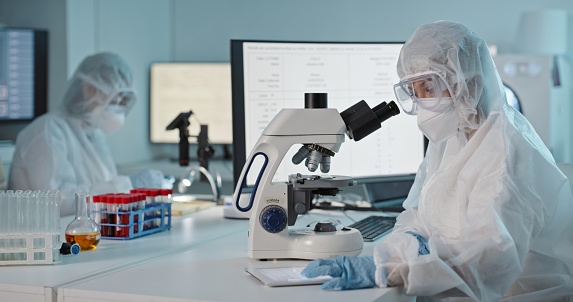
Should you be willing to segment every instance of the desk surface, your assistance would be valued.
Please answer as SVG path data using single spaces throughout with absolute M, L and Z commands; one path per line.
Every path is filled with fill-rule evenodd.
M 1 297 L 19 297 L 18 302 L 25 297 L 31 301 L 44 301 L 44 296 L 54 296 L 53 291 L 48 289 L 63 286 L 69 283 L 108 273 L 143 263 L 147 261 L 190 249 L 195 245 L 213 240 L 237 232 L 247 232 L 249 222 L 237 220 L 225 220 L 215 211 L 205 211 L 182 217 L 175 217 L 172 221 L 172 230 L 161 232 L 131 240 L 101 240 L 96 250 L 82 253 L 74 256 L 70 255 L 63 256 L 60 264 L 46 265 L 0 266 L 0 301 L 8 301 Z M 64 229 L 72 217 L 62 218 L 62 225 Z
M 248 220 L 222 219 L 222 207 L 216 207 L 184 217 L 175 217 L 171 230 L 125 241 L 102 240 L 95 251 L 83 252 L 76 256 L 65 256 L 59 265 L 0 267 L 0 300 L 35 301 L 123 301 L 228 301 L 232 300 L 247 301 L 322 301 L 375 301 L 381 299 L 393 301 L 406 301 L 410 298 L 402 294 L 398 288 L 384 289 L 380 288 L 338 292 L 323 291 L 317 286 L 302 286 L 278 288 L 267 287 L 243 270 L 249 265 L 266 266 L 304 265 L 308 262 L 302 260 L 276 261 L 261 261 L 247 258 L 247 242 Z M 322 218 L 321 213 L 302 216 L 308 221 L 300 218 L 302 224 Z M 365 243 L 363 254 L 371 254 L 375 243 Z M 345 216 L 341 216 L 340 220 L 347 223 Z M 364 213 L 357 213 L 357 220 Z

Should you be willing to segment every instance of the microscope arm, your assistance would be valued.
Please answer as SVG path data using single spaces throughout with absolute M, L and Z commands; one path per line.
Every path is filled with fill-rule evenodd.
M 344 134 L 330 135 L 285 136 L 269 136 L 263 134 L 259 139 L 248 158 L 243 169 L 235 190 L 234 203 L 236 210 L 246 214 L 251 211 L 254 204 L 254 200 L 259 197 L 264 200 L 267 189 L 273 191 L 279 188 L 282 192 L 286 192 L 286 183 L 282 183 L 272 184 L 272 180 L 282 160 L 291 146 L 299 143 L 308 144 L 312 142 L 328 148 L 338 150 L 340 146 L 345 140 Z M 246 182 L 246 178 L 250 171 L 252 164 L 258 158 L 262 158 L 263 162 L 258 173 L 257 179 L 247 205 L 239 202 L 243 187 Z M 263 200 L 262 204 L 265 206 L 270 202 Z M 285 195 L 285 203 L 287 196 Z

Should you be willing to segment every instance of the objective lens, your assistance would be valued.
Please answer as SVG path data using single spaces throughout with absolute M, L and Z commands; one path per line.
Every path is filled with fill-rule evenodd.
M 313 150 L 307 158 L 306 163 L 306 165 L 309 171 L 311 172 L 315 172 L 319 166 L 322 159 L 322 153 L 318 152 L 320 151 Z
M 297 151 L 297 153 L 293 156 L 292 160 L 293 164 L 297 165 L 301 163 L 307 157 L 311 151 L 311 150 L 304 145 Z
M 330 171 L 331 157 L 327 155 L 323 155 L 322 158 L 320 167 L 322 173 L 327 173 Z

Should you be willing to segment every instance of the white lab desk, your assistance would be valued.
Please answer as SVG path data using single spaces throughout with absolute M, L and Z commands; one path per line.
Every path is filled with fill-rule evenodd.
M 259 261 L 247 257 L 247 231 L 243 230 L 191 247 L 186 251 L 158 257 L 145 263 L 116 270 L 112 273 L 95 276 L 65 285 L 58 288 L 58 302 L 133 301 L 272 301 L 276 302 L 305 301 L 407 301 L 412 298 L 403 294 L 400 288 L 378 288 L 348 291 L 324 291 L 318 286 L 268 287 L 244 271 L 245 266 L 253 265 L 258 267 L 306 265 L 308 261 L 294 260 Z M 320 213 L 300 217 L 296 225 L 304 224 L 333 216 Z M 371 254 L 375 243 L 365 243 L 363 255 Z M 341 214 L 337 218 L 345 223 L 349 220 Z M 207 210 L 211 212 L 221 212 L 221 207 Z M 357 213 L 356 218 L 362 217 L 366 214 Z
M 250 259 L 247 255 L 248 220 L 223 219 L 221 206 L 182 217 L 174 217 L 171 230 L 129 240 L 101 240 L 97 249 L 74 256 L 64 256 L 61 264 L 40 266 L 10 266 L 0 267 L 0 301 L 48 301 L 52 302 L 139 301 L 295 301 L 408 301 L 411 297 L 402 294 L 400 288 L 380 288 L 346 291 L 324 291 L 318 286 L 302 286 L 275 288 L 267 287 L 243 270 L 249 265 L 264 266 L 306 265 L 307 261 L 299 260 L 262 261 Z M 326 214 L 320 212 L 302 216 L 297 221 L 297 225 L 305 224 L 334 216 L 347 225 L 350 221 L 343 214 L 330 212 Z M 365 243 L 363 255 L 371 254 L 375 243 Z M 365 217 L 366 213 L 351 214 L 356 220 Z
M 56 301 L 56 289 L 67 284 L 135 266 L 151 260 L 165 257 L 190 249 L 197 245 L 214 240 L 238 232 L 245 233 L 248 228 L 248 222 L 244 221 L 223 219 L 221 214 L 216 211 L 205 211 L 183 217 L 173 217 L 171 230 L 157 233 L 130 240 L 101 240 L 96 250 L 83 252 L 78 255 L 64 255 L 61 264 L 46 265 L 0 266 L 0 301 Z M 64 217 L 62 221 L 63 230 L 74 217 Z

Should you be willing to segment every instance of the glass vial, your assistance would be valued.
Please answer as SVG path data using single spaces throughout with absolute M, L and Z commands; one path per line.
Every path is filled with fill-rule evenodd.
M 101 235 L 100 228 L 91 217 L 91 206 L 90 195 L 87 193 L 75 193 L 76 213 L 75 219 L 67 226 L 65 233 L 66 242 L 71 243 L 77 243 L 80 247 L 82 251 L 95 250 L 100 240 Z

